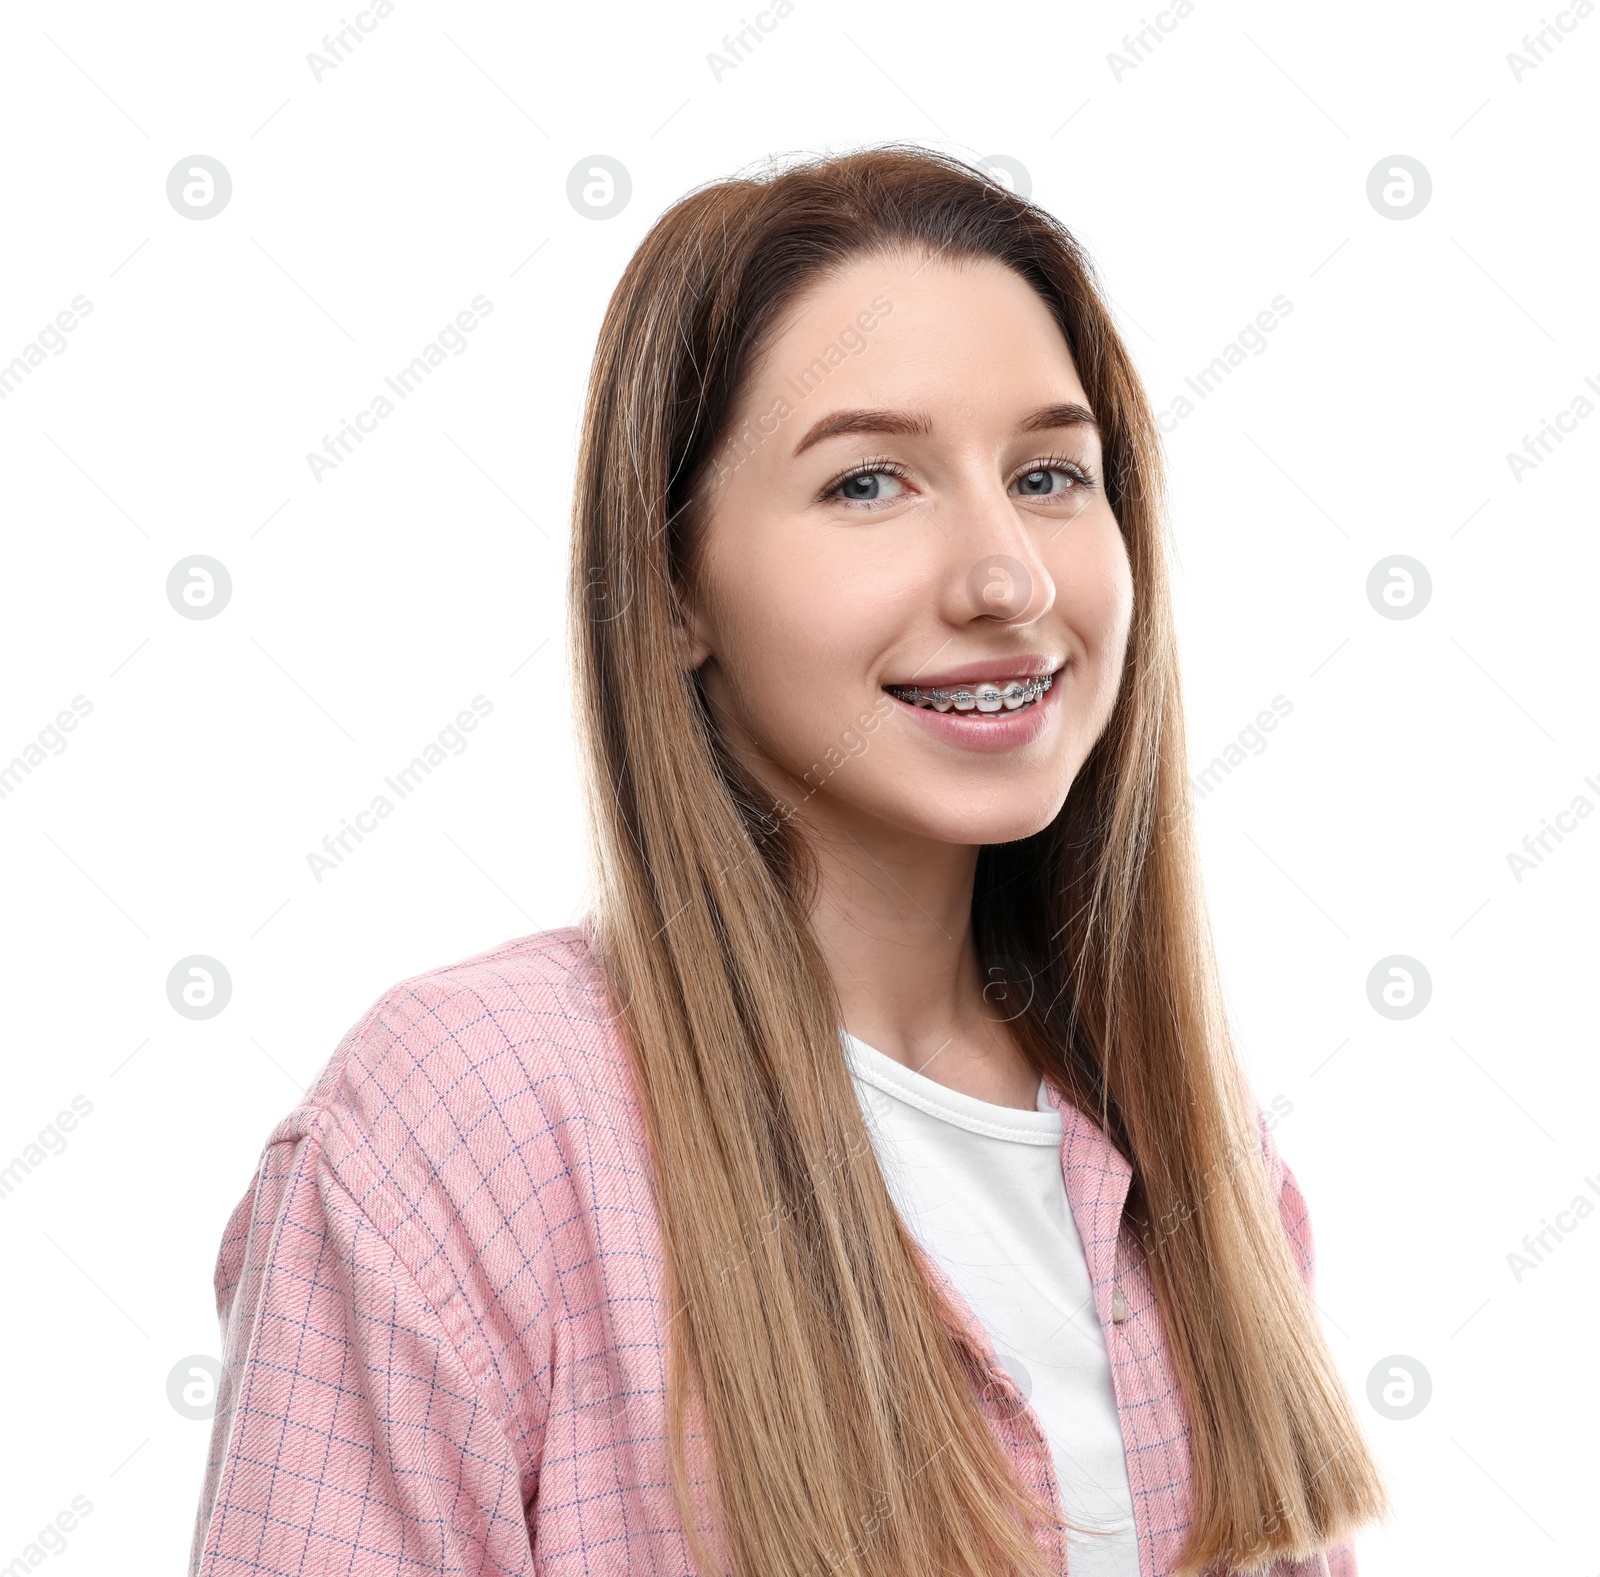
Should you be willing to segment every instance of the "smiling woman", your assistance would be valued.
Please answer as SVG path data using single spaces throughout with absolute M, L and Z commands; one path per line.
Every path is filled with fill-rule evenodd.
M 1307 1210 L 1229 1049 L 1196 873 L 1152 413 L 1080 249 L 1053 216 L 948 157 L 893 147 L 715 184 L 677 203 L 646 236 L 611 300 L 594 358 L 573 509 L 574 670 L 598 883 L 591 916 L 396 986 L 349 1034 L 306 1102 L 282 1124 L 228 1230 L 216 1278 L 228 1355 L 194 1556 L 196 1573 L 674 1573 L 1135 1577 L 1252 1571 L 1350 1577 L 1349 1533 L 1383 1509 L 1383 1492 L 1315 1318 Z

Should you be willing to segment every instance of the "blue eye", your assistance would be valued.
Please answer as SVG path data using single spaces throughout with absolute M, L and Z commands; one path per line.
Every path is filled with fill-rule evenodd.
M 1074 468 L 1053 465 L 1038 467 L 1023 474 L 1018 480 L 1019 491 L 1028 496 L 1044 497 L 1055 496 L 1083 486 L 1086 479 Z M 1052 485 L 1053 479 L 1061 479 L 1062 485 Z
M 829 488 L 828 495 L 849 503 L 872 504 L 891 501 L 903 491 L 903 484 L 894 470 L 886 466 L 855 471 L 841 478 Z

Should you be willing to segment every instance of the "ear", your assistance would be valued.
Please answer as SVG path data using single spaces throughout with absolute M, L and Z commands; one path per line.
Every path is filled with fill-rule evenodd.
M 701 499 L 696 505 L 693 517 L 686 521 L 686 537 L 691 545 L 671 577 L 672 591 L 677 616 L 673 633 L 674 657 L 681 669 L 687 672 L 697 671 L 716 650 L 715 629 L 706 594 L 703 528 L 708 517 L 706 503 Z
M 686 592 L 680 599 L 681 617 L 673 631 L 676 659 L 680 667 L 687 671 L 697 670 L 712 654 L 714 649 L 710 624 L 698 599 Z

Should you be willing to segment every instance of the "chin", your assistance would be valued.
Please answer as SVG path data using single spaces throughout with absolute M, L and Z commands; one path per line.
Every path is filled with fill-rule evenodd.
M 1050 826 L 1064 802 L 1065 794 L 1043 798 L 1007 796 L 1002 800 L 962 805 L 954 799 L 945 801 L 945 807 L 930 817 L 925 802 L 913 807 L 907 805 L 905 818 L 889 818 L 936 841 L 962 845 L 1004 844 L 1028 838 Z

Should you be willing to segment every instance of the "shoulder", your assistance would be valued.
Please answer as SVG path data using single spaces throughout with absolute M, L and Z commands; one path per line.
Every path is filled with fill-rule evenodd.
M 226 1228 L 215 1275 L 219 1312 L 242 1331 L 274 1295 L 296 1310 L 289 1324 L 304 1324 L 308 1297 L 318 1301 L 317 1338 L 347 1322 L 352 1349 L 374 1328 L 387 1350 L 439 1328 L 479 1382 L 493 1375 L 503 1407 L 537 1404 L 546 1383 L 547 1329 L 565 1305 L 564 1272 L 585 1255 L 594 1211 L 614 1222 L 627 1204 L 645 1152 L 630 1060 L 603 971 L 583 929 L 567 928 L 528 936 L 399 982 L 384 993 L 342 1038 L 312 1089 L 269 1137 L 254 1183 Z
M 329 1103 L 361 1104 L 372 1080 L 393 1089 L 395 1079 L 423 1078 L 441 1089 L 460 1078 L 473 1077 L 494 1083 L 497 1074 L 513 1070 L 541 1078 L 597 1071 L 620 1051 L 612 998 L 603 968 L 581 927 L 566 927 L 519 938 L 465 959 L 411 977 L 386 990 L 343 1039 L 313 1093 Z
M 426 1195 L 452 1197 L 459 1204 L 482 1195 L 496 1175 L 516 1175 L 522 1188 L 565 1170 L 573 1132 L 597 1122 L 620 1142 L 631 1141 L 639 1120 L 627 1044 L 606 975 L 583 926 L 536 933 L 401 981 L 385 992 L 344 1036 L 297 1112 L 280 1125 L 278 1138 L 316 1130 L 324 1161 L 359 1198 L 381 1191 L 414 1206 Z

